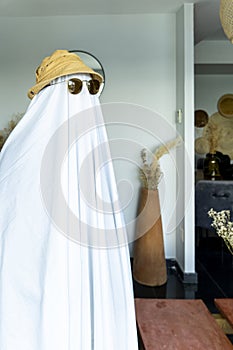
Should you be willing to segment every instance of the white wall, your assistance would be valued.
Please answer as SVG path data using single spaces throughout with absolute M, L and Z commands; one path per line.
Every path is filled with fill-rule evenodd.
M 217 112 L 217 103 L 220 97 L 225 94 L 233 93 L 233 75 L 205 75 L 201 74 L 195 76 L 195 109 L 202 109 L 207 112 L 209 116 Z
M 195 63 L 204 64 L 212 63 L 213 64 L 218 64 L 223 63 L 228 64 L 233 63 L 233 46 L 229 40 L 204 40 L 196 45 L 195 48 Z
M 209 116 L 217 112 L 217 104 L 220 97 L 225 94 L 233 93 L 233 74 L 195 74 L 195 110 L 199 109 L 203 109 L 207 112 Z M 233 46 L 229 40 L 223 40 L 221 41 L 203 41 L 195 46 L 195 64 L 223 64 L 233 64 Z M 200 137 L 202 134 L 202 128 L 196 128 L 196 137 Z
M 177 206 L 177 220 L 180 220 L 180 212 L 183 212 L 183 220 L 178 223 L 176 241 L 176 258 L 184 273 L 195 273 L 195 246 L 194 239 L 195 235 L 194 230 L 194 198 L 193 194 L 194 182 L 194 171 L 193 167 L 194 161 L 194 120 L 193 116 L 194 106 L 194 54 L 193 50 L 194 45 L 193 41 L 194 37 L 193 32 L 193 4 L 186 4 L 177 12 L 177 30 L 176 34 L 177 38 L 177 108 L 182 110 L 182 119 L 177 124 L 177 129 L 184 139 L 185 149 L 183 153 L 177 155 L 177 162 L 182 170 L 179 174 L 178 180 L 184 185 L 180 190 L 182 199 Z
M 0 91 L 1 100 L 0 111 L 0 128 L 4 127 L 7 121 L 13 113 L 25 111 L 29 104 L 29 100 L 26 95 L 28 90 L 35 82 L 34 71 L 44 57 L 51 54 L 55 49 L 76 49 L 87 50 L 99 58 L 105 68 L 106 80 L 106 86 L 101 99 L 103 103 L 118 102 L 134 104 L 142 107 L 141 113 L 137 117 L 139 122 L 146 127 L 144 131 L 135 127 L 127 128 L 120 122 L 117 127 L 110 126 L 108 130 L 110 139 L 116 139 L 120 137 L 135 141 L 139 146 L 134 149 L 126 162 L 115 162 L 117 177 L 119 181 L 124 177 L 129 185 L 134 189 L 133 197 L 126 209 L 126 219 L 129 220 L 136 215 L 138 189 L 140 185 L 137 175 L 137 167 L 134 163 L 140 163 L 139 149 L 146 144 L 152 151 L 158 144 L 158 128 L 150 117 L 146 119 L 146 110 L 157 114 L 175 128 L 176 90 L 176 46 L 175 31 L 176 23 L 175 14 L 149 14 L 147 15 L 116 15 L 60 17 L 1 18 L 0 27 L 1 34 L 0 51 L 0 74 L 1 78 Z M 166 257 L 175 257 L 175 231 L 166 236 L 166 229 L 176 194 L 174 185 L 175 171 L 174 164 L 165 156 L 162 162 L 164 177 L 160 192 L 163 198 L 162 213 L 164 229 Z M 118 142 L 118 151 L 123 157 L 125 149 Z M 126 115 L 126 123 L 128 118 L 133 121 L 134 115 Z M 110 119 L 106 115 L 105 119 L 108 124 Z
M 185 63 L 184 64 L 185 58 L 184 52 L 185 50 L 184 34 L 185 30 L 184 25 L 184 8 L 181 8 L 177 13 L 176 39 L 177 47 L 176 55 L 177 75 L 177 80 L 176 78 L 177 86 L 177 93 L 176 97 L 177 105 L 177 111 L 178 109 L 182 110 L 182 114 L 184 111 L 185 99 L 184 85 L 185 73 L 184 69 Z M 184 258 L 185 254 L 184 247 L 184 219 L 179 224 L 177 228 L 176 241 L 176 258 L 180 266 L 184 269 Z M 183 114 L 182 115 L 182 123 L 177 123 L 176 127 L 178 131 L 184 140 L 184 129 Z M 181 154 L 180 158 L 177 154 L 177 161 L 182 169 L 184 169 L 184 158 Z M 183 213 L 184 209 L 184 186 L 181 190 L 182 204 L 182 208 L 180 208 Z M 184 170 L 179 173 L 180 178 L 181 176 L 181 180 L 184 184 Z M 179 220 L 177 216 L 177 223 Z M 182 231 L 183 235 L 180 235 Z
M 216 112 L 217 112 L 217 103 L 219 98 L 224 94 L 229 93 L 233 93 L 233 75 L 229 74 L 199 74 L 195 76 L 195 109 L 202 109 L 206 110 L 209 116 Z M 220 41 L 203 41 L 195 46 L 195 64 L 233 64 L 233 46 L 229 40 L 224 40 Z

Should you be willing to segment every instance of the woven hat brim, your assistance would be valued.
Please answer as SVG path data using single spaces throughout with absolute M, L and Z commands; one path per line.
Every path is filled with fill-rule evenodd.
M 92 78 L 97 80 L 101 83 L 103 83 L 103 77 L 98 73 L 94 71 L 90 68 L 86 66 L 80 67 L 81 66 L 76 64 L 78 63 L 72 63 L 65 67 L 66 68 L 61 68 L 56 71 L 55 69 L 54 72 L 49 78 L 42 81 L 36 84 L 31 88 L 29 89 L 27 94 L 30 99 L 31 99 L 43 89 L 44 87 L 49 86 L 50 83 L 56 78 L 72 74 L 82 74 L 82 73 L 86 74 L 90 74 Z

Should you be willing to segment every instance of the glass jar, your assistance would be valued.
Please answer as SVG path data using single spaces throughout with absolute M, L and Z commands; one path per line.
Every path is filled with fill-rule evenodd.
M 203 170 L 204 174 L 204 179 L 207 180 L 221 180 L 222 178 L 220 172 L 220 160 L 216 155 L 215 153 L 209 153 L 206 156 L 206 158 L 204 160 Z

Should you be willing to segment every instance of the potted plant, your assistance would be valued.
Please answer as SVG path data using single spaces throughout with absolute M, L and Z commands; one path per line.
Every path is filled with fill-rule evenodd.
M 159 286 L 165 284 L 167 280 L 166 262 L 164 250 L 163 229 L 162 224 L 158 186 L 162 177 L 162 173 L 159 162 L 161 157 L 165 154 L 169 153 L 170 149 L 180 144 L 182 138 L 178 138 L 156 148 L 151 162 L 148 161 L 148 155 L 146 149 L 141 150 L 142 166 L 139 171 L 141 183 L 136 229 L 139 234 L 139 238 L 135 240 L 134 248 L 133 271 L 133 276 L 136 281 L 142 284 L 150 286 Z

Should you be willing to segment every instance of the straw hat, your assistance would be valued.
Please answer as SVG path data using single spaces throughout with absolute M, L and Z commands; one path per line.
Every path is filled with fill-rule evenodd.
M 36 83 L 28 92 L 28 97 L 31 99 L 54 79 L 63 76 L 71 74 L 80 73 L 85 73 L 90 74 L 93 78 L 98 80 L 101 84 L 103 82 L 103 78 L 101 75 L 90 68 L 83 63 L 79 56 L 66 50 L 56 50 L 52 55 L 45 58 L 43 60 L 39 67 L 36 70 Z

